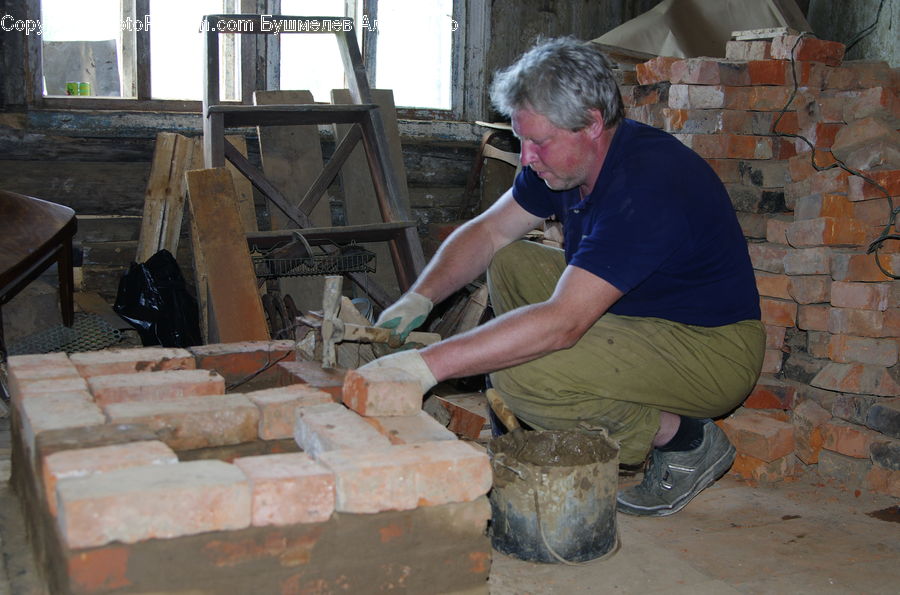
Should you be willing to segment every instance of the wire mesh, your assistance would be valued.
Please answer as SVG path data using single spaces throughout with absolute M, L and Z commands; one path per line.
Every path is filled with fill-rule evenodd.
M 35 354 L 57 352 L 78 352 L 99 350 L 108 347 L 121 341 L 122 335 L 121 331 L 112 327 L 106 320 L 96 314 L 82 313 L 76 313 L 72 328 L 62 325 L 56 326 L 22 338 L 8 345 L 8 355 L 16 355 Z

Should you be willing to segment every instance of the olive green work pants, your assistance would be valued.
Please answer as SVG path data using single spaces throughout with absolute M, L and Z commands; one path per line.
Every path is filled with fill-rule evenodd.
M 719 327 L 694 326 L 658 318 L 623 316 L 606 313 L 571 347 L 491 374 L 492 383 L 518 417 L 538 430 L 582 429 L 589 432 L 604 429 L 620 444 L 619 463 L 636 464 L 643 461 L 659 428 L 661 411 L 699 418 L 722 416 L 738 406 L 751 391 L 759 375 L 764 354 L 765 330 L 759 320 L 749 320 Z M 522 306 L 548 300 L 566 266 L 562 250 L 520 240 L 497 252 L 488 270 L 488 285 L 495 313 L 499 315 Z

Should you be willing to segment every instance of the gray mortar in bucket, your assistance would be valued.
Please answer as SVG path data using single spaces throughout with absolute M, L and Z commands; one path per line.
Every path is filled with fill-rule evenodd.
M 618 446 L 605 435 L 571 431 L 523 432 L 519 441 L 511 433 L 492 439 L 488 446 L 493 472 L 493 487 L 489 496 L 492 509 L 491 532 L 492 546 L 500 552 L 527 561 L 547 563 L 575 563 L 588 561 L 614 553 L 618 545 L 616 522 L 616 497 L 618 477 Z

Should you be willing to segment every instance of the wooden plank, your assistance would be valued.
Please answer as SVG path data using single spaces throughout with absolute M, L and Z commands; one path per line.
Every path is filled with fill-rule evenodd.
M 774 27 L 770 28 L 766 28 L 735 31 L 730 32 L 733 40 L 741 41 L 764 40 L 770 40 L 783 35 L 798 35 L 797 31 L 789 27 Z
M 256 280 L 246 243 L 236 201 L 234 184 L 230 171 L 226 168 L 203 169 L 187 172 L 192 224 L 195 232 L 192 236 L 195 251 L 199 251 L 203 256 L 207 281 L 210 318 L 209 341 L 230 342 L 268 340 L 269 335 L 260 297 L 256 288 Z
M 358 146 L 347 159 L 341 171 L 341 181 L 345 197 L 345 210 L 348 224 L 366 224 L 384 221 L 379 207 L 371 175 L 368 169 L 364 147 Z M 395 176 L 400 181 L 399 201 L 409 213 L 409 196 L 406 181 L 406 172 L 403 162 L 402 150 L 392 90 L 371 90 L 374 101 L 381 111 L 387 134 L 387 143 Z M 392 258 L 389 246 L 383 242 L 363 245 L 376 254 L 377 269 L 374 275 L 375 279 L 388 291 L 396 297 L 400 292 L 397 274 L 392 264 Z M 337 104 L 351 104 L 353 100 L 348 89 L 332 90 L 332 103 Z M 350 125 L 334 125 L 336 138 L 342 138 L 349 133 Z
M 460 436 L 473 440 L 478 440 L 483 430 L 489 427 L 487 408 L 487 400 L 483 393 L 476 392 L 452 395 L 438 395 L 434 397 L 450 414 L 448 429 Z
M 459 320 L 451 334 L 457 334 L 465 332 L 476 327 L 480 321 L 487 307 L 489 295 L 487 285 L 485 284 L 476 282 L 477 287 L 471 294 Z
M 232 162 L 227 162 L 227 167 L 231 171 L 234 181 L 239 211 L 244 230 L 248 233 L 258 231 L 258 225 L 252 184 L 249 179 L 239 172 Z M 242 156 L 246 158 L 248 154 L 247 149 L 247 141 L 243 135 L 227 135 L 225 138 Z
M 319 129 L 314 125 L 301 126 L 262 126 L 258 128 L 261 160 L 266 177 L 287 199 L 292 206 L 296 207 L 309 188 L 313 186 L 319 173 L 324 168 Z M 321 307 L 324 279 L 320 277 L 279 278 L 279 289 L 283 295 L 291 295 L 297 307 L 304 311 Z M 298 106 L 312 104 L 314 100 L 310 91 L 258 91 L 254 93 L 254 102 L 257 106 L 288 105 Z M 307 214 L 312 226 L 330 226 L 332 222 L 329 200 L 326 194 Z M 281 229 L 292 226 L 282 214 L 274 211 L 271 218 L 272 229 Z

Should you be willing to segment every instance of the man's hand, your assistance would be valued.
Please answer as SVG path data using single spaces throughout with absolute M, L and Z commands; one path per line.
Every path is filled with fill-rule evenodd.
M 423 394 L 438 383 L 430 369 L 420 354 L 417 350 L 408 350 L 391 354 L 377 359 L 364 365 L 360 369 L 369 369 L 381 367 L 399 369 L 413 376 L 419 383 L 422 389 Z
M 376 322 L 376 326 L 391 329 L 405 341 L 410 332 L 419 327 L 425 320 L 433 307 L 433 303 L 427 298 L 417 293 L 410 291 L 403 295 L 392 305 L 383 312 Z

